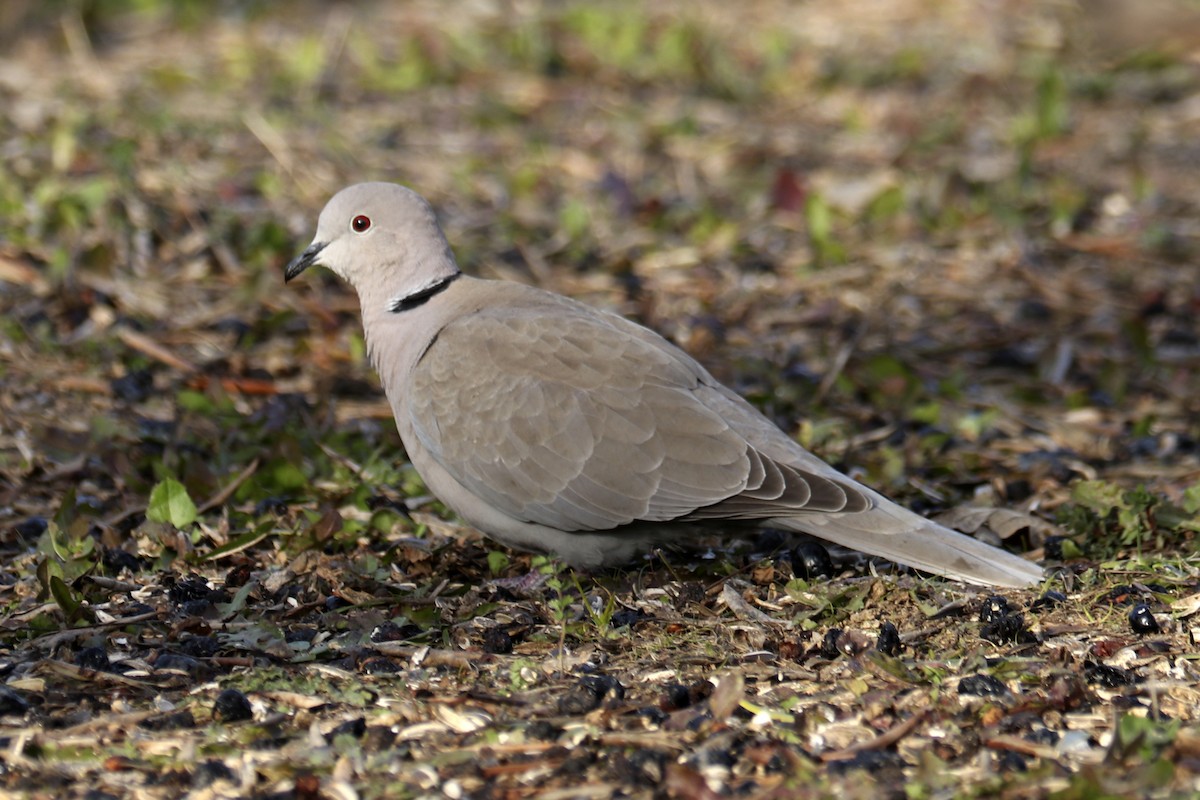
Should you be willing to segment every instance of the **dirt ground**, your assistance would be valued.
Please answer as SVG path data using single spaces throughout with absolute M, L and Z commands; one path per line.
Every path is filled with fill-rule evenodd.
M 318 2 L 8 1 L 0 9 L 0 795 L 45 798 L 697 798 L 1190 797 L 1200 795 L 1200 320 L 1200 5 L 1182 1 L 1068 3 L 1057 0 L 849 0 L 841 3 Z M 281 268 L 311 240 L 320 207 L 337 188 L 362 180 L 402 181 L 429 197 L 466 272 L 539 285 L 636 318 L 678 343 L 810 449 L 906 505 L 1046 565 L 1044 586 L 994 593 L 906 570 L 776 535 L 652 555 L 627 570 L 590 575 L 489 543 L 431 497 L 406 459 L 365 351 L 354 293 L 323 270 L 284 288 Z

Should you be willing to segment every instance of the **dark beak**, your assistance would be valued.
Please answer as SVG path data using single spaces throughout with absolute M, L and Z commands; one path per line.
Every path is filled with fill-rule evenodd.
M 326 247 L 327 243 L 321 242 L 314 242 L 299 256 L 291 261 L 286 267 L 284 273 L 285 283 L 290 281 L 316 262 L 317 257 L 322 250 Z

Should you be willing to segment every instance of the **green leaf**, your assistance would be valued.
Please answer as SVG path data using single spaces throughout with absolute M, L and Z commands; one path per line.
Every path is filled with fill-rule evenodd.
M 824 249 L 831 240 L 833 223 L 831 209 L 823 197 L 816 193 L 810 193 L 807 199 L 805 207 L 805 215 L 809 236 L 819 249 Z
M 61 501 L 59 507 L 54 516 L 52 522 L 56 525 L 59 530 L 67 531 L 78 516 L 76 493 L 74 486 L 68 488 Z
M 1061 548 L 1063 560 L 1066 561 L 1082 558 L 1084 554 L 1081 548 L 1074 540 L 1067 538 L 1062 541 Z
M 488 567 L 490 572 L 493 576 L 498 575 L 509 565 L 510 560 L 507 554 L 501 551 L 492 550 L 488 552 L 487 557 Z
M 68 580 L 73 580 L 92 566 L 92 556 L 95 550 L 95 540 L 87 534 L 87 520 L 77 520 L 72 523 L 71 530 L 63 531 L 53 520 L 49 523 L 46 530 L 39 539 L 38 551 L 62 564 L 70 572 L 73 564 L 80 567 L 68 576 Z
M 1152 761 L 1166 747 L 1174 741 L 1181 727 L 1181 720 L 1160 721 L 1124 713 L 1118 718 L 1111 750 L 1118 755 L 1125 758 L 1134 757 L 1145 762 Z
M 1049 68 L 1042 75 L 1037 87 L 1036 114 L 1038 137 L 1044 139 L 1059 135 L 1067 130 L 1069 122 L 1068 95 L 1066 81 L 1061 69 Z
M 864 659 L 871 662 L 881 671 L 897 679 L 910 684 L 918 684 L 929 683 L 928 678 L 910 669 L 901 659 L 890 656 L 878 651 L 868 651 L 863 654 Z
M 1076 502 L 1103 516 L 1115 509 L 1124 509 L 1128 507 L 1122 489 L 1114 484 L 1100 480 L 1091 480 L 1078 482 L 1072 489 L 1072 499 Z
M 1200 513 L 1200 483 L 1196 483 L 1183 492 L 1182 507 L 1190 514 L 1195 514 Z
M 905 200 L 903 189 L 898 186 L 891 186 L 879 193 L 868 205 L 864 214 L 865 218 L 870 221 L 881 221 L 896 216 L 904 210 Z
M 55 521 L 51 521 L 39 538 L 38 545 L 38 551 L 44 555 L 60 563 L 70 557 L 69 553 L 63 541 L 63 536 L 59 526 Z
M 262 526 L 235 537 L 225 544 L 211 550 L 202 560 L 207 561 L 214 561 L 234 553 L 246 550 L 269 536 L 273 532 L 269 526 Z
M 915 405 L 910 411 L 910 416 L 914 421 L 930 425 L 937 425 L 940 421 L 942 410 L 941 404 L 936 399 L 928 402 Z
M 302 471 L 297 465 L 286 459 L 274 459 L 265 466 L 264 472 L 274 490 L 283 493 L 297 491 L 307 486 L 307 479 Z
M 978 441 L 997 421 L 999 414 L 994 410 L 990 409 L 980 413 L 974 413 L 966 415 L 959 420 L 955 426 L 957 431 L 961 436 L 969 441 Z
M 39 594 L 39 600 L 52 594 L 51 584 L 54 579 L 62 579 L 63 574 L 61 564 L 59 561 L 53 558 L 46 558 L 38 563 L 36 570 L 36 575 L 42 590 Z
M 250 594 L 258 585 L 257 581 L 249 581 L 240 588 L 233 599 L 227 604 L 218 604 L 220 612 L 223 616 L 228 617 L 241 612 L 245 607 Z
M 147 519 L 158 522 L 167 522 L 179 529 L 192 524 L 197 519 L 197 509 L 184 486 L 176 480 L 167 478 L 156 485 L 151 492 L 146 515 Z
M 49 576 L 49 590 L 57 604 L 63 611 L 69 621 L 74 620 L 79 614 L 81 607 L 81 602 L 69 586 L 59 576 Z
M 562 229 L 573 239 L 577 239 L 583 236 L 591 226 L 591 212 L 586 204 L 576 199 L 572 199 L 565 203 L 560 212 L 560 221 Z
M 203 393 L 198 391 L 185 389 L 178 392 L 176 400 L 179 407 L 185 410 L 204 415 L 215 413 L 215 405 L 211 399 Z

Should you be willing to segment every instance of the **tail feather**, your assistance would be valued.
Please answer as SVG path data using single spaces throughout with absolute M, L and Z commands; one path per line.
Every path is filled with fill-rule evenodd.
M 874 492 L 870 492 L 874 507 L 866 511 L 843 514 L 800 514 L 768 520 L 766 525 L 806 533 L 861 552 L 882 557 L 913 568 L 978 585 L 1022 588 L 1037 584 L 1043 579 L 1043 570 L 1034 563 L 928 520 L 890 501 Z

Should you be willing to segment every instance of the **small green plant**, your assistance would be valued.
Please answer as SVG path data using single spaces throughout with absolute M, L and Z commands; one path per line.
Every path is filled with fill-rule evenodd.
M 535 556 L 532 560 L 532 568 L 546 576 L 545 585 L 554 592 L 554 597 L 547 601 L 553 621 L 560 625 L 564 626 L 568 618 L 568 613 L 572 598 L 565 591 L 569 585 L 564 578 L 566 567 L 560 562 L 548 556 Z
M 1181 720 L 1162 720 L 1129 714 L 1125 714 L 1118 717 L 1109 751 L 1111 756 L 1122 761 L 1129 760 L 1138 764 L 1152 764 L 1175 739 L 1181 727 Z
M 146 519 L 156 522 L 167 522 L 177 528 L 184 528 L 195 522 L 198 515 L 196 506 L 190 497 L 186 488 L 178 481 L 172 478 L 168 478 L 159 482 L 151 491 L 146 513 Z
M 1093 528 L 1104 528 L 1105 521 L 1114 521 L 1118 541 L 1125 546 L 1140 545 L 1153 530 L 1153 512 L 1158 500 L 1143 487 L 1133 490 L 1126 490 L 1105 480 L 1080 481 L 1072 490 L 1072 499 L 1090 513 L 1074 522 L 1089 521 Z
M 560 669 L 565 672 L 565 643 L 572 596 L 566 592 L 568 585 L 564 574 L 567 568 L 560 562 L 548 556 L 534 556 L 531 567 L 546 576 L 545 586 L 553 592 L 553 596 L 546 601 L 552 621 L 559 627 L 559 643 Z
M 52 597 L 70 623 L 80 618 L 85 610 L 83 594 L 73 587 L 78 579 L 92 572 L 98 565 L 95 540 L 89 533 L 90 521 L 76 513 L 76 492 L 72 489 L 67 492 L 54 519 L 50 521 L 38 542 L 38 551 L 42 555 L 36 569 L 36 575 L 44 596 Z
M 1126 489 L 1105 480 L 1080 481 L 1072 488 L 1072 499 L 1076 505 L 1061 509 L 1058 522 L 1074 534 L 1087 536 L 1095 543 L 1100 556 L 1110 555 L 1122 548 L 1135 547 L 1140 554 L 1144 548 L 1160 549 L 1181 538 L 1200 531 L 1200 485 L 1191 487 L 1184 492 L 1181 504 L 1177 505 L 1141 486 Z
M 515 691 L 522 691 L 528 689 L 537 683 L 539 672 L 537 663 L 527 658 L 519 658 L 511 662 L 508 672 L 510 685 Z
M 603 606 L 598 608 L 585 599 L 584 607 L 597 631 L 602 638 L 606 638 L 612 635 L 611 626 L 613 615 L 616 610 L 616 598 L 611 592 L 606 592 Z M 574 585 L 580 597 L 587 597 L 576 575 Z
M 823 265 L 843 262 L 846 257 L 846 248 L 834 238 L 834 212 L 827 200 L 817 192 L 811 192 L 805 200 L 804 215 L 814 259 L 817 265 Z

